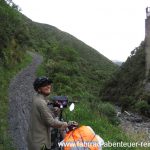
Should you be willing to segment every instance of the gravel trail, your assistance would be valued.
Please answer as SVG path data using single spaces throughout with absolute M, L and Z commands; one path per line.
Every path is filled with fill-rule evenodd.
M 37 69 L 37 67 L 41 64 L 43 60 L 42 56 L 39 55 L 31 52 L 27 52 L 32 56 L 32 63 L 27 66 L 26 68 L 21 71 L 11 80 L 9 88 L 9 123 L 10 133 L 13 139 L 14 145 L 16 146 L 17 150 L 27 150 L 26 136 L 27 134 L 28 125 L 30 109 L 32 97 L 34 93 L 33 86 L 32 87 L 33 82 L 36 77 L 35 73 Z

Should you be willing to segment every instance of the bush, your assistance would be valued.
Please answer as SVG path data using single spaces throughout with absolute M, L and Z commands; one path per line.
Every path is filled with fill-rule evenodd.
M 133 97 L 131 96 L 122 96 L 120 99 L 122 109 L 120 110 L 123 112 L 134 104 L 135 101 Z
M 57 83 L 61 83 L 65 85 L 66 85 L 70 84 L 71 80 L 70 82 L 70 77 L 65 75 L 61 73 L 56 73 L 58 74 L 55 74 L 54 82 Z
M 145 101 L 147 101 L 147 102 L 150 106 L 150 93 L 149 92 L 145 92 L 140 96 L 140 100 L 141 99 Z
M 116 116 L 116 112 L 114 106 L 112 104 L 108 103 L 103 103 L 101 102 L 98 106 L 98 110 L 100 114 L 106 116 L 108 119 L 112 124 L 116 124 L 116 126 L 119 122 L 119 121 Z
M 140 101 L 138 101 L 135 105 L 135 109 L 142 114 L 147 115 L 148 115 L 150 107 L 146 101 L 142 100 Z

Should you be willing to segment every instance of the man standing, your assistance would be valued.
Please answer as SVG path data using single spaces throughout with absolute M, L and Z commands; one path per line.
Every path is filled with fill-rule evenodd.
M 28 139 L 27 137 L 28 145 L 28 150 L 49 150 L 51 147 L 51 138 L 50 127 L 63 129 L 67 128 L 68 124 L 65 122 L 60 121 L 54 118 L 52 113 L 50 109 L 48 108 L 47 104 L 48 100 L 45 98 L 50 94 L 51 90 L 51 85 L 52 81 L 46 77 L 40 77 L 36 79 L 33 84 L 34 88 L 37 93 L 34 97 L 32 102 L 31 113 L 31 118 L 29 126 Z

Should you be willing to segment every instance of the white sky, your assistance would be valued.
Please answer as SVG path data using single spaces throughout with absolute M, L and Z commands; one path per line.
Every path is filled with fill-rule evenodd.
M 22 13 L 34 21 L 38 22 L 45 23 L 52 25 L 62 30 L 71 34 L 87 44 L 97 50 L 108 58 L 112 60 L 118 60 L 125 61 L 130 54 L 130 53 L 134 48 L 139 46 L 144 39 L 145 35 L 145 21 L 146 15 L 145 8 L 150 5 L 150 0 L 13 0 L 16 4 L 20 6 L 22 10 Z

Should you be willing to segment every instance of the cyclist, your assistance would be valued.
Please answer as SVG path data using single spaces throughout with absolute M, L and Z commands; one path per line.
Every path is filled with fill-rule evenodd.
M 29 126 L 27 141 L 28 143 L 28 150 L 49 150 L 51 147 L 51 127 L 56 128 L 64 129 L 68 126 L 67 122 L 63 122 L 58 120 L 59 119 L 54 118 L 52 111 L 49 109 L 47 105 L 48 101 L 47 97 L 51 92 L 51 88 L 52 80 L 46 77 L 39 77 L 37 78 L 36 78 L 33 84 L 34 88 L 37 93 L 36 94 L 33 98 L 31 109 L 31 116 Z

